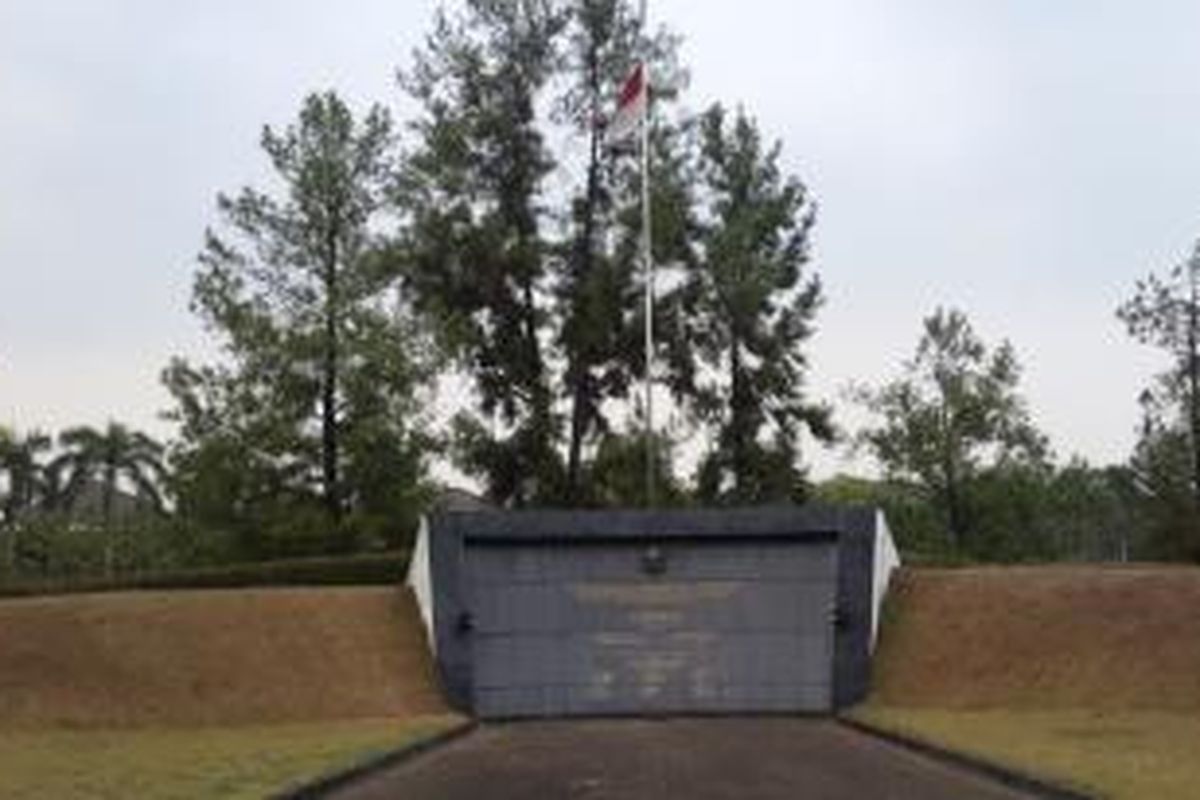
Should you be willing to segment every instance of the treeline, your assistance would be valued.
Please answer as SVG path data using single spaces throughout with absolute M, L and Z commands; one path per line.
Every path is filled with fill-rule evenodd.
M 938 309 L 926 321 L 914 356 L 890 384 L 854 387 L 853 397 L 875 420 L 862 431 L 838 430 L 831 407 L 807 396 L 805 348 L 825 292 L 808 259 L 817 206 L 806 185 L 781 165 L 781 149 L 742 107 L 686 108 L 687 77 L 675 33 L 642 30 L 627 0 L 469 0 L 441 13 L 397 83 L 413 113 L 398 125 L 382 104 L 357 114 L 333 91 L 309 96 L 292 125 L 264 129 L 260 142 L 274 173 L 270 185 L 218 196 L 216 222 L 204 235 L 190 303 L 222 348 L 212 364 L 174 358 L 163 372 L 178 437 L 162 446 L 115 423 L 88 438 L 125 443 L 71 469 L 62 461 L 81 444 L 64 432 L 55 451 L 40 433 L 3 432 L 5 568 L 54 570 L 53 555 L 82 545 L 81 570 L 119 570 L 150 561 L 186 564 L 398 548 L 437 494 L 430 464 L 439 459 L 471 477 L 499 507 L 800 502 L 816 497 L 881 503 L 905 548 L 936 559 L 1199 558 L 1200 416 L 1197 411 L 1197 258 L 1167 277 L 1147 279 L 1118 313 L 1134 337 L 1169 350 L 1177 366 L 1142 396 L 1146 416 L 1137 450 L 1123 466 L 1057 465 L 1018 392 L 1019 364 L 1009 344 L 988 348 L 959 311 Z M 643 58 L 650 76 L 649 133 L 653 260 L 660 276 L 653 312 L 656 434 L 646 437 L 639 383 L 644 375 L 640 179 L 636 159 L 607 137 L 604 124 L 624 79 Z M 883 467 L 880 481 L 839 477 L 814 488 L 805 471 L 802 445 L 856 446 Z M 90 485 L 100 508 L 83 512 L 69 496 L 72 479 L 76 498 Z M 117 519 L 114 498 L 129 496 L 135 513 Z M 699 452 L 680 456 L 685 441 L 703 441 Z M 645 464 L 652 464 L 655 497 L 648 497 Z
M 1139 488 L 1136 471 L 1128 466 L 1093 467 L 1076 458 L 1062 466 L 1055 465 L 1047 437 L 1036 427 L 1018 388 L 1020 367 L 1012 347 L 1006 342 L 993 349 L 979 338 L 962 312 L 939 310 L 924 320 L 922 335 L 911 360 L 905 363 L 900 376 L 880 387 L 855 387 L 854 399 L 872 413 L 875 422 L 857 433 L 851 445 L 869 453 L 883 467 L 883 478 L 877 482 L 840 475 L 817 488 L 822 499 L 873 503 L 883 508 L 903 548 L 912 559 L 1000 561 L 1067 560 L 1120 560 L 1167 557 L 1143 520 L 1150 501 Z
M 1200 244 L 1187 261 L 1163 275 L 1150 274 L 1115 312 L 1133 338 L 1168 351 L 1172 365 L 1139 395 L 1143 413 L 1134 450 L 1126 463 L 1095 467 L 1076 457 L 1061 465 L 1054 460 L 1047 437 L 1035 426 L 1018 388 L 1020 366 L 1010 343 L 992 349 L 978 337 L 962 312 L 939 309 L 926 319 L 913 358 L 903 365 L 901 376 L 879 387 L 855 387 L 853 399 L 871 412 L 875 421 L 853 436 L 851 446 L 870 454 L 883 469 L 878 482 L 840 476 L 822 484 L 817 491 L 823 499 L 876 503 L 884 509 L 904 549 L 920 558 L 988 561 L 1153 559 L 1200 562 L 1200 299 Z M 1080 387 L 1080 402 L 1087 402 L 1088 387 Z
M 125 572 L 167 569 L 224 562 L 235 555 L 231 549 L 218 546 L 216 536 L 199 536 L 170 512 L 172 478 L 166 465 L 164 447 L 145 434 L 114 422 L 101 429 L 85 426 L 66 429 L 56 438 L 38 431 L 21 434 L 0 425 L 0 579 L 112 575 Z

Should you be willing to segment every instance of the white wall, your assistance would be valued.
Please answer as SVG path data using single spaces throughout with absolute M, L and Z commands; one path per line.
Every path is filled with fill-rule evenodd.
M 893 571 L 900 566 L 900 558 L 882 510 L 876 510 L 876 522 L 873 575 L 871 650 L 875 647 L 883 602 L 885 599 Z
M 410 561 L 406 583 L 412 590 L 417 601 L 420 613 L 426 632 L 427 641 L 432 652 L 436 653 L 437 644 L 433 626 L 433 608 L 434 598 L 431 581 L 429 529 L 427 518 L 422 516 Z

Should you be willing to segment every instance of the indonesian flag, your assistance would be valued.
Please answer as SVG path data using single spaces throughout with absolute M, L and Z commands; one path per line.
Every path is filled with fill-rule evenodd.
M 648 85 L 644 63 L 637 63 L 626 79 L 619 94 L 617 109 L 611 120 L 607 134 L 607 142 L 610 148 L 635 141 L 640 125 L 646 114 L 648 103 Z

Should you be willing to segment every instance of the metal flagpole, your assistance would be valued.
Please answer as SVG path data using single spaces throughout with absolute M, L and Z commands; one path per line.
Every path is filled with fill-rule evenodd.
M 641 67 L 645 106 L 641 120 L 640 142 L 641 168 L 642 246 L 645 305 L 645 365 L 644 386 L 645 418 L 646 502 L 648 507 L 655 505 L 655 456 L 652 388 L 653 382 L 654 342 L 653 338 L 654 270 L 652 251 L 649 161 L 649 132 L 650 88 L 647 58 L 648 47 L 643 46 Z M 644 41 L 647 36 L 646 0 L 640 0 L 639 15 L 639 25 Z

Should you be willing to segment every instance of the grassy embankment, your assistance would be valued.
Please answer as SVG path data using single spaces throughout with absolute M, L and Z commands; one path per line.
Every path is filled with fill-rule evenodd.
M 411 597 L 392 588 L 156 592 L 8 600 L 0 603 L 0 797 L 137 798 L 259 797 L 454 725 L 437 692 Z
M 1195 798 L 1200 781 L 1200 619 L 1200 568 L 1138 567 L 1038 567 L 908 571 L 902 575 L 889 602 L 877 659 L 871 699 L 854 714 L 869 722 L 1111 798 Z

